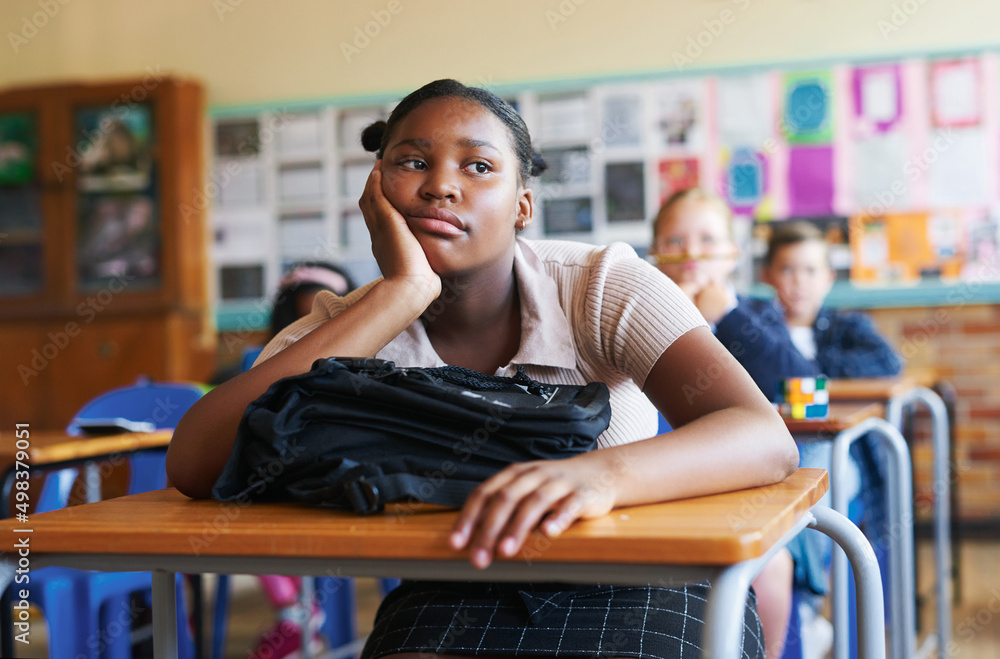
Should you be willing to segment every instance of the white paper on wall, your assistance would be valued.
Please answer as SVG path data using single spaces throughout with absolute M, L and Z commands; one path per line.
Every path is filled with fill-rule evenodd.
M 1000 208 L 994 207 L 989 209 L 972 209 L 966 219 L 966 254 L 961 278 L 973 281 L 1000 281 Z
M 980 100 L 978 80 L 978 69 L 976 59 L 956 62 L 938 62 L 933 65 L 932 101 L 935 124 L 939 126 L 962 126 L 980 123 Z
M 732 147 L 753 146 L 763 145 L 773 135 L 774 115 L 773 100 L 770 90 L 769 77 L 765 74 L 736 77 L 720 77 L 716 83 L 717 105 L 716 109 L 720 142 L 724 145 Z
M 285 154 L 306 152 L 311 153 L 319 151 L 322 143 L 321 122 L 320 115 L 313 113 L 289 115 L 278 131 L 278 137 L 277 141 L 278 151 Z
M 869 71 L 863 78 L 861 85 L 861 118 L 873 123 L 883 123 L 895 120 L 899 112 L 899 103 L 896 74 L 891 70 Z
M 320 214 L 311 214 L 307 215 L 284 216 L 279 219 L 279 238 L 282 255 L 298 255 L 308 253 L 312 251 L 327 238 L 324 216 Z
M 609 96 L 603 101 L 600 136 L 607 146 L 616 147 L 639 146 L 642 142 L 642 134 L 644 127 L 642 116 L 642 98 L 637 94 L 618 94 Z
M 705 147 L 705 79 L 700 79 L 674 81 L 663 84 L 657 91 L 655 104 L 656 110 L 655 121 L 660 134 L 662 144 L 670 148 L 681 149 L 685 151 L 702 151 Z
M 279 169 L 278 176 L 278 194 L 281 201 L 296 202 L 321 201 L 325 195 L 324 179 L 322 165 L 318 164 L 295 166 L 286 166 Z
M 251 206 L 257 205 L 261 201 L 260 166 L 257 161 L 234 161 L 217 164 L 214 170 L 214 174 L 211 182 L 218 186 L 217 204 L 226 207 Z
M 249 258 L 264 260 L 272 241 L 267 231 L 266 219 L 262 217 L 257 219 L 245 218 L 227 218 L 223 220 L 217 220 L 214 227 L 213 257 L 215 261 L 221 263 L 245 260 Z
M 875 215 L 887 210 L 908 208 L 913 195 L 912 186 L 920 184 L 907 175 L 907 143 L 904 135 L 896 132 L 871 135 L 857 140 L 853 145 L 853 157 L 854 165 L 852 171 L 855 208 L 862 210 L 867 209 Z
M 360 162 L 349 162 L 344 164 L 342 170 L 342 193 L 350 200 L 357 201 L 363 193 L 366 184 L 373 167 L 373 163 L 362 161 Z
M 943 129 L 934 134 L 922 156 L 920 165 L 927 167 L 930 185 L 930 202 L 932 206 L 946 206 L 985 205 L 987 201 L 987 147 L 984 132 L 980 127 Z
M 592 137 L 590 128 L 589 113 L 589 103 L 587 97 L 582 94 L 564 97 L 542 98 L 539 103 L 539 141 L 587 140 Z
M 349 248 L 360 248 L 370 246 L 371 242 L 370 235 L 365 222 L 363 214 L 359 211 L 352 211 L 343 214 L 342 239 L 345 245 Z

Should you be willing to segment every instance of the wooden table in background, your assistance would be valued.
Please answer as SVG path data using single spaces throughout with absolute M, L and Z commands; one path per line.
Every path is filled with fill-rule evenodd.
M 75 460 L 96 459 L 152 448 L 162 448 L 168 445 L 173 433 L 172 428 L 145 433 L 125 433 L 106 435 L 70 435 L 61 431 L 30 431 L 27 439 L 29 443 L 27 464 L 32 468 L 43 468 L 53 464 Z M 0 474 L 13 467 L 18 449 L 16 447 L 17 441 L 14 432 L 5 433 L 5 440 L 0 445 Z
M 848 429 L 869 418 L 884 418 L 885 408 L 883 404 L 868 402 L 870 403 L 831 403 L 829 407 L 829 416 L 825 419 L 793 419 L 783 417 L 787 428 L 794 435 L 833 435 Z
M 171 428 L 145 433 L 121 433 L 106 435 L 70 435 L 61 431 L 30 431 L 28 438 L 27 460 L 22 462 L 29 470 L 37 472 L 69 466 L 78 466 L 89 462 L 109 459 L 144 450 L 165 448 L 169 445 L 173 432 Z M 5 440 L 0 443 L 0 518 L 10 514 L 9 499 L 15 476 L 18 439 L 13 432 L 5 435 Z M 93 502 L 100 498 L 100 480 L 98 472 L 87 474 L 87 489 L 86 500 Z
M 825 507 L 813 507 L 829 487 L 825 470 L 799 469 L 786 481 L 765 487 L 652 505 L 619 509 L 601 518 L 576 523 L 554 540 L 533 535 L 517 557 L 498 560 L 486 570 L 473 569 L 465 553 L 452 550 L 446 540 L 458 512 L 434 506 L 389 506 L 383 514 L 362 517 L 348 512 L 286 504 L 241 504 L 188 499 L 172 488 L 34 515 L 31 520 L 31 568 L 53 565 L 90 569 L 154 571 L 154 633 L 158 659 L 176 658 L 174 572 L 189 572 L 313 575 L 335 572 L 339 576 L 396 576 L 412 579 L 449 579 L 673 584 L 711 578 L 713 582 L 706 619 L 706 651 L 717 657 L 737 656 L 746 591 L 751 579 L 770 556 L 807 525 L 827 533 L 850 552 L 862 590 L 863 642 L 872 657 L 884 657 L 881 585 L 872 549 L 858 529 Z M 18 557 L 7 553 L 0 568 L 0 586 L 8 586 Z M 19 525 L 5 521 L 0 531 L 13 538 Z
M 891 399 L 916 387 L 928 387 L 934 385 L 934 377 L 928 372 L 912 372 L 893 377 L 877 378 L 842 379 L 829 379 L 827 386 L 831 402 L 852 400 L 860 401 L 887 402 Z

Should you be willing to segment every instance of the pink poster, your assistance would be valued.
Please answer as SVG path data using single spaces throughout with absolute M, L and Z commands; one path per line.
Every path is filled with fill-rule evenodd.
M 931 67 L 931 105 L 934 125 L 938 127 L 965 127 L 978 125 L 981 121 L 982 109 L 981 83 L 978 60 L 974 59 L 932 62 Z

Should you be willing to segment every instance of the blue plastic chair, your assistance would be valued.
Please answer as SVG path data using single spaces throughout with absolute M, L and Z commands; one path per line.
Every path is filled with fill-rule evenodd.
M 242 355 L 242 369 L 244 372 L 250 369 L 263 350 L 264 346 L 252 346 L 244 348 Z
M 663 434 L 668 433 L 672 431 L 672 428 L 662 414 L 658 414 L 658 427 L 657 434 Z
M 32 574 L 31 598 L 46 614 L 50 630 L 50 656 L 54 658 L 86 656 L 95 659 L 100 655 L 110 659 L 125 659 L 131 656 L 131 595 L 140 591 L 151 604 L 151 573 L 108 573 L 57 568 L 45 568 Z M 89 430 L 105 431 L 113 428 L 143 430 L 174 427 L 186 411 L 205 391 L 204 386 L 187 383 L 153 383 L 147 378 L 140 378 L 135 385 L 113 389 L 88 402 L 75 416 L 67 429 L 67 433 L 80 435 Z M 137 453 L 129 457 L 128 495 L 166 487 L 165 449 Z M 69 467 L 47 474 L 35 511 L 37 513 L 67 506 L 71 489 L 80 472 L 79 467 Z M 194 644 L 187 628 L 186 616 L 178 615 L 179 650 L 182 658 L 194 656 Z M 178 601 L 182 601 L 183 578 L 178 574 Z
M 140 377 L 135 384 L 110 390 L 89 401 L 77 413 L 66 428 L 70 435 L 80 435 L 107 428 L 147 431 L 166 428 L 174 428 L 186 412 L 208 390 L 205 385 L 193 383 L 154 382 L 145 377 Z

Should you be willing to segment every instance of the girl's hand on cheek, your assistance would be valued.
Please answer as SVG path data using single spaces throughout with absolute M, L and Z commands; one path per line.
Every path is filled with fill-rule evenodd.
M 421 291 L 426 291 L 428 305 L 441 293 L 441 279 L 431 268 L 421 246 L 409 228 L 403 215 L 394 207 L 384 194 L 383 185 L 382 160 L 378 160 L 369 176 L 359 204 L 372 239 L 372 252 L 386 281 L 395 279 L 414 282 Z
M 459 550 L 468 547 L 472 564 L 479 569 L 487 568 L 495 556 L 511 557 L 519 552 L 533 530 L 538 528 L 549 537 L 556 537 L 575 520 L 597 517 L 608 513 L 615 504 L 614 480 L 603 473 L 610 468 L 592 454 L 567 459 L 529 462 L 511 465 L 482 484 L 471 494 L 457 519 L 449 540 L 452 547 Z

